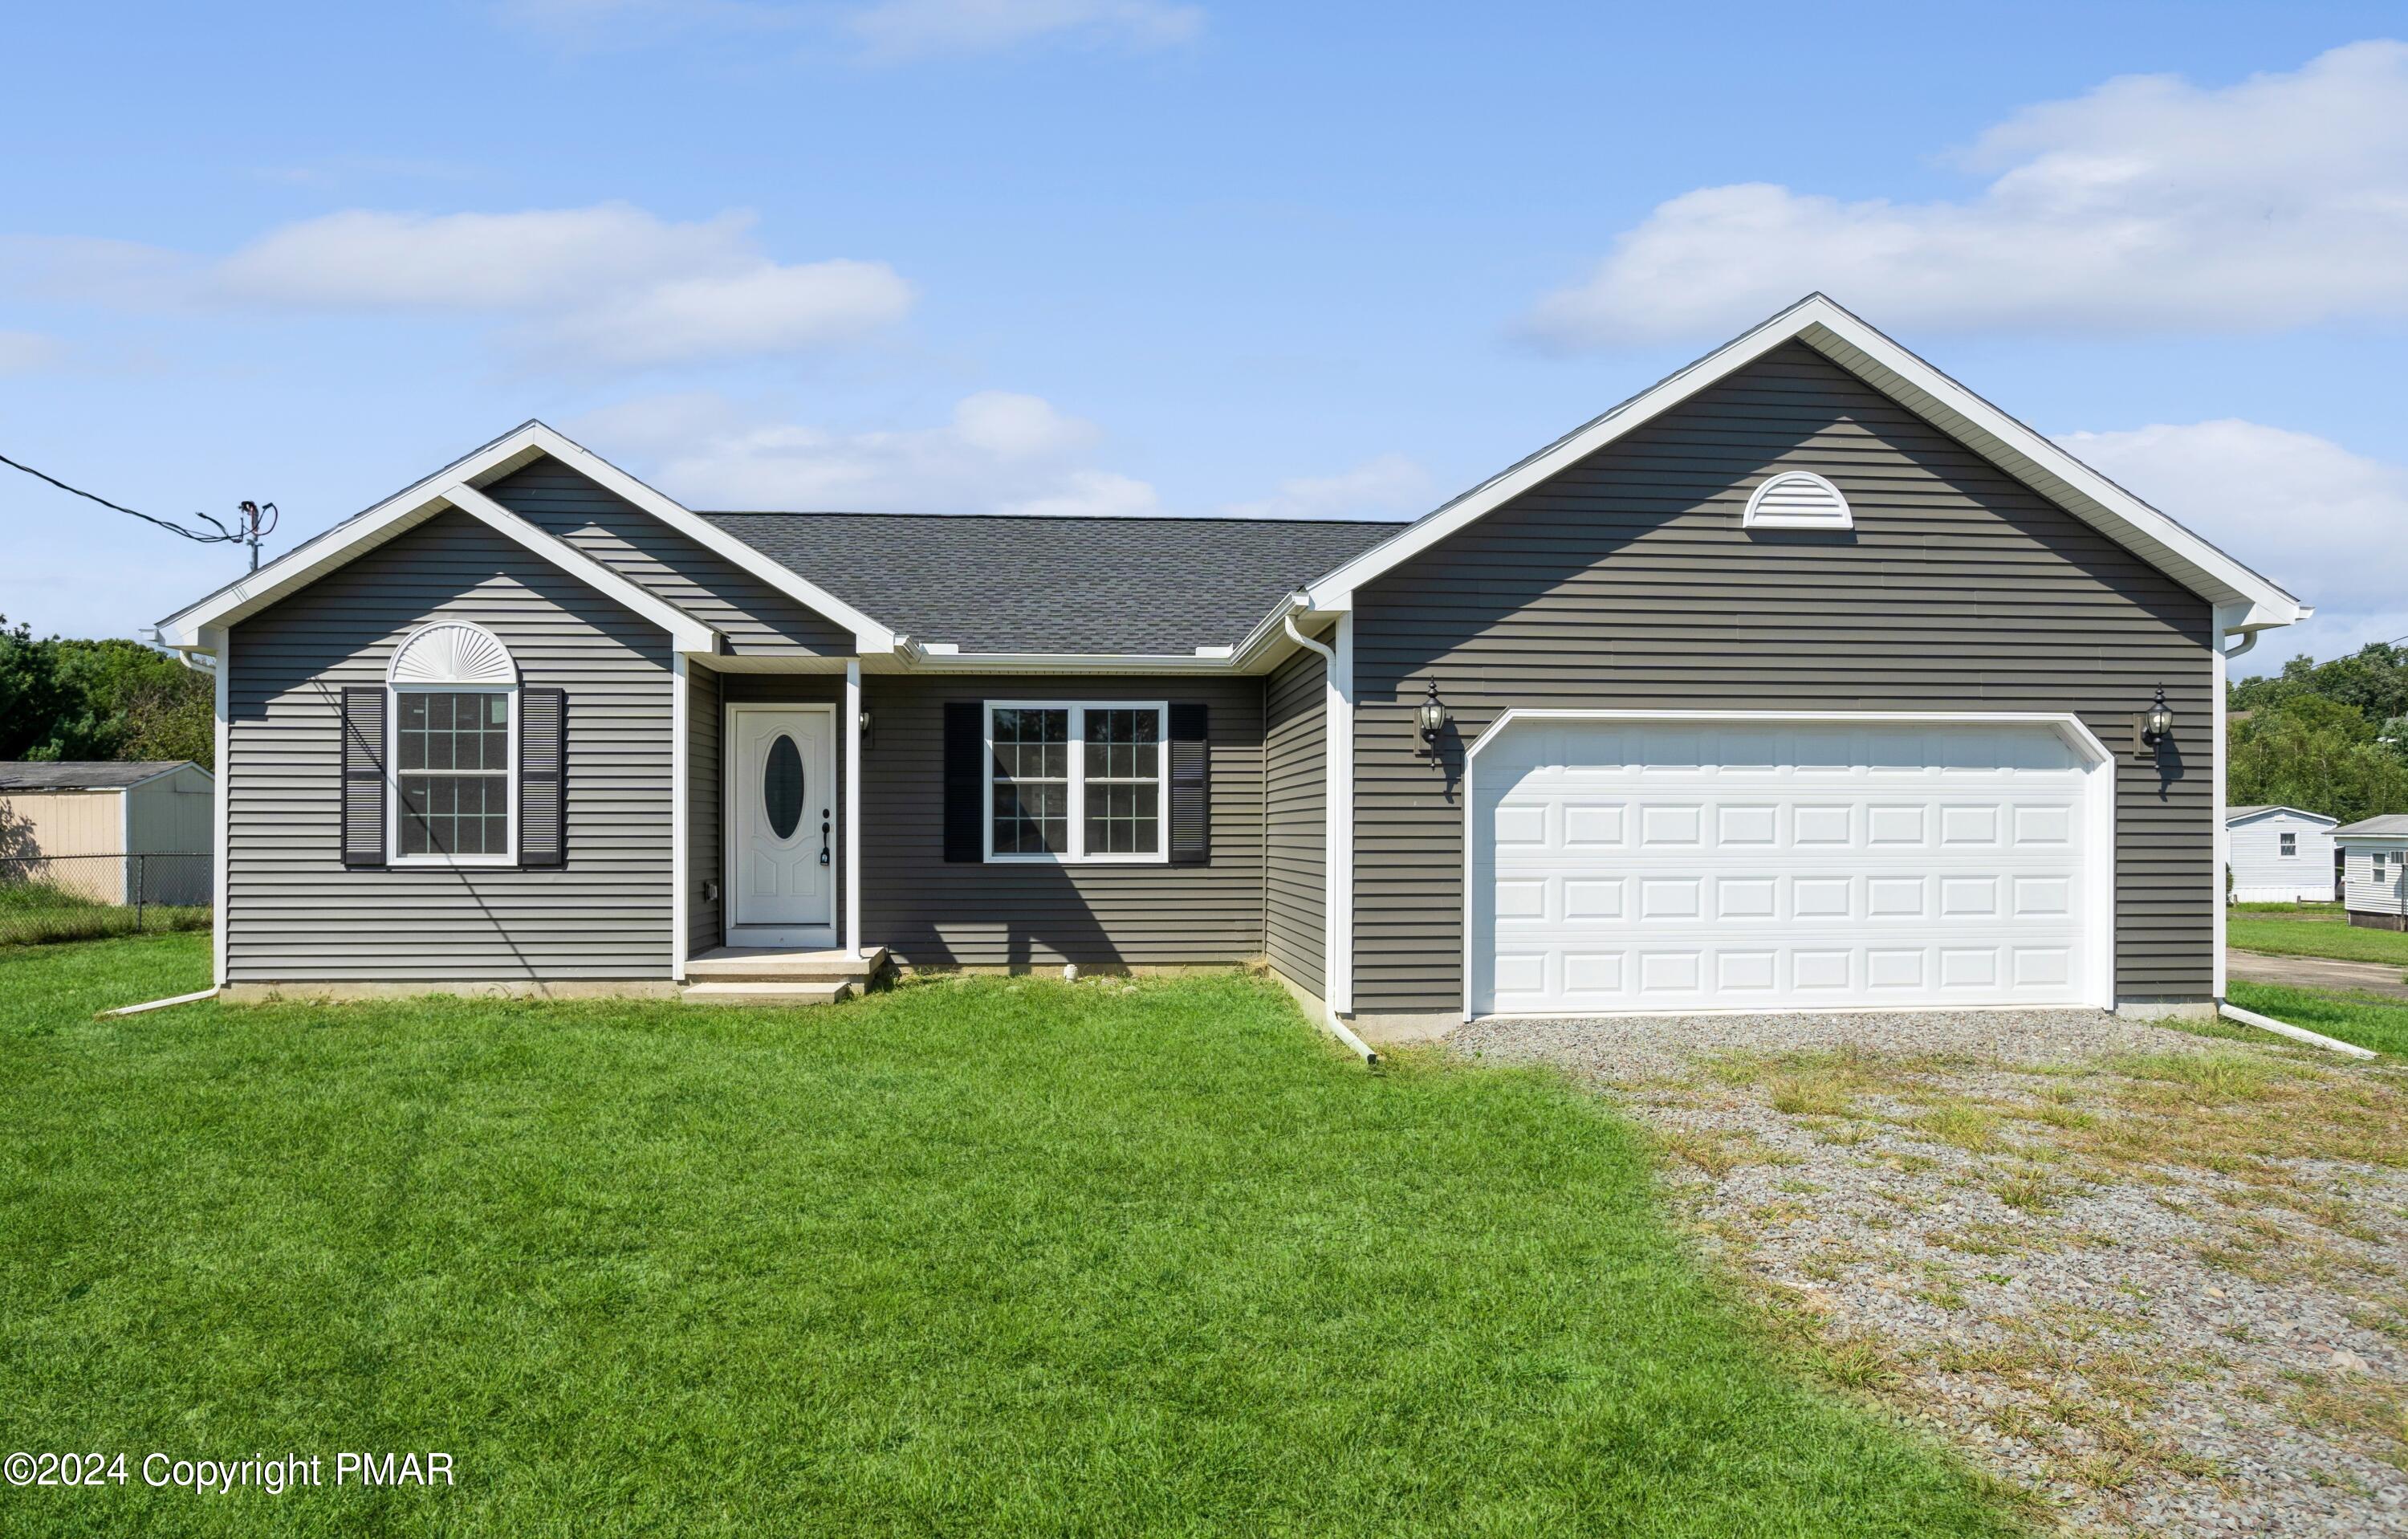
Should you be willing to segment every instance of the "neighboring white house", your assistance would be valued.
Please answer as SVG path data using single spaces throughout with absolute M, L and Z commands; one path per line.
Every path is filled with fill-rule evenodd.
M 90 901 L 112 904 L 142 902 L 203 906 L 211 902 L 215 781 L 209 771 L 189 761 L 0 761 L 0 881 L 33 881 L 55 886 Z
M 2408 930 L 2408 814 L 2387 814 L 2362 820 L 2336 829 L 2333 836 L 2344 858 L 2344 901 L 2352 926 Z
M 2337 882 L 2333 832 L 2339 819 L 2277 804 L 2230 807 L 2226 817 L 2232 900 L 2240 902 L 2333 901 Z

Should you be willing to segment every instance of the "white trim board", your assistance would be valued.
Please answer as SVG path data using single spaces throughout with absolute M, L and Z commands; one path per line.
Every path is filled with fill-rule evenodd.
M 215 833 L 213 871 L 212 985 L 222 986 L 228 983 L 230 867 L 233 852 L 230 837 L 231 735 L 230 701 L 231 640 L 228 631 L 212 627 L 197 633 L 195 650 L 206 650 L 213 655 L 214 755 L 218 771 L 212 784 Z
M 1782 345 L 1799 340 L 1929 421 L 2210 600 L 2236 609 L 2231 628 L 2248 630 L 2293 624 L 2314 612 L 2300 600 L 2119 486 L 1819 293 L 1814 294 L 1528 458 L 1508 468 L 1310 584 L 1307 591 L 1315 609 L 1349 609 L 1355 589 L 1433 546 L 1509 501 Z
M 555 458 L 690 539 L 722 555 L 853 633 L 861 650 L 890 651 L 896 638 L 876 622 L 538 421 L 523 425 L 159 623 L 163 645 L 198 649 L 197 637 L 204 627 L 229 626 L 345 565 L 361 554 L 452 506 L 478 517 L 501 533 L 678 635 L 680 651 L 716 652 L 718 632 L 508 511 L 480 489 L 545 454 Z
M 691 672 L 687 656 L 681 652 L 672 656 L 670 672 L 671 803 L 670 814 L 672 886 L 670 956 L 672 981 L 685 982 L 690 951 L 689 909 L 691 788 L 689 764 Z
M 322 549 L 313 541 L 159 625 L 164 644 L 181 650 L 209 651 L 200 640 L 206 631 L 230 626 L 335 570 L 363 554 L 451 509 L 458 510 L 670 634 L 675 650 L 708 654 L 717 651 L 720 639 L 716 630 L 509 511 L 463 481 L 432 487 L 418 487 L 332 531 L 344 537 Z
M 2071 712 L 1835 711 L 1746 711 L 1623 709 L 1526 709 L 1514 706 L 1498 714 L 1467 748 L 1462 785 L 1460 1010 L 1463 1020 L 1471 1021 L 1477 932 L 1475 911 L 1475 841 L 1478 829 L 1477 767 L 1479 755 L 1514 725 L 1533 721 L 1584 722 L 1644 721 L 1708 725 L 1734 723 L 1861 726 L 1890 724 L 1920 726 L 2049 726 L 2088 762 L 2085 776 L 2089 858 L 2086 868 L 2092 927 L 2086 1006 L 2111 1010 L 2115 1004 L 2115 759 L 2093 732 Z M 1684 1007 L 1679 1014 L 1760 1014 L 1764 1011 L 1715 1011 Z M 1654 1014 L 1663 1012 L 1582 1012 L 1580 1015 Z M 1559 1018 L 1563 1013 L 1555 1010 L 1528 1018 Z M 1511 1012 L 1478 1018 L 1519 1018 Z
M 852 947 L 856 956 L 867 954 L 861 931 L 861 765 L 863 695 L 859 659 L 847 660 L 844 686 L 839 747 L 843 819 L 839 856 L 843 863 L 840 900 L 841 930 L 839 944 Z

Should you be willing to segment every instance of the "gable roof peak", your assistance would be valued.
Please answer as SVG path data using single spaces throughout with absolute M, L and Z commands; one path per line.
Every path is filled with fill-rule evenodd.
M 2314 611 L 2290 594 L 2079 460 L 2056 443 L 1982 397 L 1819 291 L 1813 291 L 1719 347 L 1411 524 L 1390 539 L 1318 579 L 1310 588 L 1313 608 L 1350 609 L 1355 588 L 1429 548 L 1529 489 L 1783 345 L 1799 341 L 1952 436 L 2217 606 L 2220 630 L 2252 631 L 2297 623 Z

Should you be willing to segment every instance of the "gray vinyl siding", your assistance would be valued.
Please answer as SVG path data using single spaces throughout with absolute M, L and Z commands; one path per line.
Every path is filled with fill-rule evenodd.
M 1263 938 L 1263 682 L 1258 678 L 1197 679 L 873 676 L 865 680 L 865 703 L 873 717 L 875 741 L 863 759 L 864 939 L 914 966 L 1151 966 L 1241 963 L 1260 956 Z M 949 863 L 943 859 L 943 706 L 947 701 L 994 698 L 1200 701 L 1209 707 L 1211 860 L 1203 865 Z
M 234 628 L 230 639 L 228 781 L 228 968 L 236 982 L 663 979 L 669 974 L 672 772 L 669 654 L 666 634 L 469 517 L 449 511 L 372 551 Z M 566 866 L 557 870 L 402 868 L 346 870 L 339 860 L 340 692 L 344 685 L 381 683 L 392 650 L 417 626 L 440 618 L 466 619 L 491 629 L 510 650 L 526 685 L 558 685 L 566 693 Z
M 698 955 L 724 943 L 724 843 L 719 834 L 724 796 L 722 741 L 723 689 L 721 676 L 705 667 L 689 662 L 687 740 L 689 832 L 688 955 Z
M 1462 751 L 1507 707 L 2074 712 L 2116 756 L 2116 990 L 2126 1000 L 2199 1000 L 2211 992 L 2214 864 L 2210 604 L 1801 343 L 1791 343 L 1718 383 L 1360 590 L 1356 596 L 1356 1007 L 1363 1012 L 1460 1010 L 1462 999 Z M 1742 530 L 1745 498 L 1767 475 L 1792 467 L 1824 473 L 1849 497 L 1856 526 L 1844 534 Z M 1455 721 L 1440 767 L 1416 755 L 1413 707 L 1433 676 Z M 2131 719 L 2162 683 L 2178 725 L 2157 762 L 2131 757 Z
M 1266 958 L 1276 971 L 1317 998 L 1326 998 L 1325 949 L 1326 801 L 1326 760 L 1325 664 L 1319 654 L 1301 649 L 1265 680 Z
M 847 655 L 853 650 L 852 634 L 744 568 L 696 543 L 555 459 L 542 458 L 483 489 L 495 501 L 723 633 L 733 654 L 744 655 Z

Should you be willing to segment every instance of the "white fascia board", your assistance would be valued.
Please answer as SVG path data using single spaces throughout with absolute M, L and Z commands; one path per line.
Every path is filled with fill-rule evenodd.
M 735 537 L 728 534 L 539 421 L 524 430 L 530 446 L 538 448 L 675 529 L 853 633 L 857 652 L 882 653 L 893 650 L 896 637 L 892 630 Z
M 1465 494 L 1308 586 L 1313 609 L 1351 609 L 1354 590 L 1464 528 L 1483 516 L 1781 345 L 1798 339 L 1935 423 L 2214 602 L 2239 606 L 2236 629 L 2255 629 L 2294 624 L 2310 612 L 2300 600 L 2129 493 L 1820 294 L 1813 295 L 1574 432 Z
M 923 644 L 906 638 L 897 652 L 907 668 L 918 671 L 951 673 L 1126 674 L 1130 673 L 1226 675 L 1239 671 L 1234 658 L 1183 654 L 1101 654 L 977 653 L 942 650 L 940 644 Z
M 719 632 L 568 544 L 513 513 L 471 485 L 456 482 L 442 489 L 442 499 L 582 581 L 627 609 L 669 631 L 678 653 L 713 654 L 718 650 Z
M 320 547 L 307 546 L 160 625 L 171 647 L 207 652 L 203 635 L 226 628 L 445 510 L 457 509 L 668 632 L 678 652 L 714 653 L 720 639 L 715 630 L 513 513 L 463 482 L 433 488 L 414 487 L 401 497 L 340 527 L 343 538 Z
M 547 453 L 853 632 L 858 649 L 882 653 L 894 647 L 893 632 L 538 421 L 510 432 L 160 623 L 163 645 L 195 650 L 202 628 L 227 626 L 340 567 L 358 554 L 455 504 L 445 494 L 448 487 L 480 488 Z M 609 570 L 579 554 L 593 571 Z

